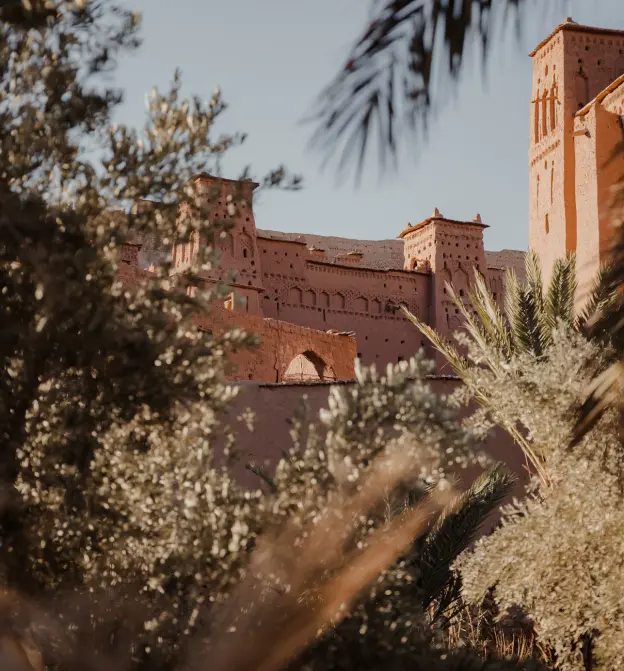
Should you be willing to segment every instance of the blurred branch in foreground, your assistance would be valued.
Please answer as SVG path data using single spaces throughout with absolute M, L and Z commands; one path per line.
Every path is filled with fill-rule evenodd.
M 372 134 L 376 126 L 379 142 L 379 157 L 382 171 L 388 158 L 396 162 L 399 136 L 403 130 L 415 136 L 421 131 L 426 134 L 433 104 L 432 83 L 436 67 L 442 67 L 446 85 L 456 86 L 470 45 L 475 38 L 480 42 L 483 62 L 489 58 L 491 43 L 515 16 L 518 34 L 530 3 L 525 0 L 460 0 L 374 0 L 371 21 L 356 42 L 345 64 L 331 82 L 319 95 L 309 119 L 318 126 L 312 137 L 312 145 L 320 149 L 329 159 L 339 152 L 338 172 L 342 172 L 351 160 L 355 160 L 358 180 L 361 175 Z M 497 21 L 495 11 L 502 12 L 502 21 Z

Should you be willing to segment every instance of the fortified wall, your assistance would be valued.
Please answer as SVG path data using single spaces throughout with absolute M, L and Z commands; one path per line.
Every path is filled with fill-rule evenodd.
M 232 421 L 248 406 L 257 418 L 252 434 L 239 422 L 235 433 L 241 458 L 236 477 L 249 486 L 259 487 L 258 478 L 243 466 L 250 460 L 271 468 L 290 444 L 289 420 L 305 396 L 314 415 L 326 404 L 331 384 L 352 384 L 354 358 L 382 367 L 410 357 L 424 344 L 417 331 L 397 310 L 402 304 L 448 338 L 461 322 L 446 290 L 446 282 L 452 283 L 460 297 L 466 297 L 475 271 L 482 275 L 500 305 L 504 299 L 506 268 L 524 277 L 524 252 L 511 250 L 487 252 L 482 242 L 486 225 L 478 215 L 466 222 L 445 218 L 436 208 L 428 219 L 397 229 L 397 238 L 383 241 L 356 240 L 312 234 L 300 235 L 256 229 L 252 197 L 257 184 L 197 175 L 196 183 L 203 190 L 205 215 L 227 221 L 232 227 L 218 242 L 222 259 L 221 270 L 202 273 L 207 285 L 223 279 L 223 271 L 235 271 L 229 298 L 199 323 L 206 330 L 241 327 L 260 335 L 260 347 L 232 357 L 230 378 L 243 387 L 232 409 Z M 532 53 L 534 65 L 529 156 L 530 246 L 538 252 L 547 281 L 555 260 L 576 251 L 581 288 L 586 285 L 606 256 L 610 236 L 608 207 L 613 183 L 624 174 L 624 158 L 613 153 L 624 139 L 624 32 L 581 26 L 569 19 L 553 31 Z M 165 251 L 139 244 L 126 246 L 120 272 L 123 282 L 137 282 Z M 484 447 L 495 458 L 505 462 L 520 478 L 518 494 L 527 478 L 523 455 L 507 433 L 496 431 Z M 172 250 L 177 272 L 192 264 L 203 241 L 196 238 Z M 439 375 L 431 379 L 432 391 L 449 394 L 460 381 Z M 461 484 L 471 482 L 477 471 L 457 472 Z
M 484 276 L 497 301 L 503 302 L 505 268 L 510 267 L 523 274 L 523 253 L 509 250 L 491 253 L 484 250 L 483 233 L 487 226 L 477 214 L 470 222 L 447 219 L 436 208 L 431 216 L 415 225 L 408 224 L 394 240 L 376 241 L 354 240 L 316 235 L 297 235 L 257 229 L 253 208 L 254 181 L 242 182 L 198 174 L 196 182 L 205 216 L 227 222 L 228 230 L 219 239 L 220 269 L 200 273 L 207 285 L 224 279 L 226 271 L 235 272 L 235 280 L 227 280 L 232 292 L 222 307 L 238 315 L 235 323 L 261 334 L 261 348 L 266 348 L 266 361 L 251 353 L 248 361 L 238 358 L 239 371 L 234 378 L 270 382 L 292 379 L 295 370 L 302 369 L 306 381 L 324 369 L 330 377 L 319 374 L 318 379 L 351 379 L 354 372 L 339 374 L 331 361 L 342 361 L 353 352 L 363 363 L 381 368 L 410 358 L 422 347 L 433 357 L 433 353 L 416 328 L 400 312 L 401 305 L 448 337 L 460 324 L 460 315 L 447 294 L 445 283 L 450 282 L 466 300 L 475 271 Z M 208 242 L 197 239 L 173 247 L 174 270 L 181 272 L 196 263 L 199 246 Z M 293 366 L 275 363 L 270 371 L 268 361 L 275 361 L 273 337 L 278 331 L 282 358 L 293 355 Z

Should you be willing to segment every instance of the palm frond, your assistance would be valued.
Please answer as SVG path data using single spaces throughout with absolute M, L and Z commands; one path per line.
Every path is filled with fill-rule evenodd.
M 575 426 L 572 436 L 571 445 L 576 445 L 595 425 L 609 408 L 621 404 L 624 393 L 624 362 L 620 360 L 613 363 L 593 380 L 587 391 L 587 396 L 579 411 L 579 420 Z
M 474 343 L 478 348 L 483 359 L 491 370 L 497 373 L 501 373 L 500 366 L 500 361 L 495 351 L 493 351 L 492 343 L 487 330 L 482 323 L 473 316 L 468 307 L 454 289 L 452 285 L 445 282 L 447 293 L 464 318 L 464 322 L 462 327 L 468 334 Z
M 469 489 L 446 506 L 427 535 L 421 549 L 416 563 L 421 573 L 420 587 L 423 591 L 423 605 L 426 609 L 442 592 L 445 586 L 452 581 L 451 564 L 473 541 L 480 527 L 489 515 L 511 491 L 517 482 L 516 477 L 500 463 L 474 481 Z
M 436 350 L 441 353 L 450 364 L 458 376 L 462 377 L 465 372 L 469 369 L 469 365 L 466 359 L 460 355 L 456 348 L 448 341 L 442 337 L 431 327 L 419 319 L 405 307 L 401 305 L 401 311 L 431 343 Z
M 487 395 L 484 390 L 473 384 L 469 373 L 472 366 L 457 350 L 454 346 L 441 336 L 431 327 L 420 320 L 406 308 L 402 306 L 401 311 L 419 330 L 429 341 L 437 351 L 441 353 L 451 365 L 455 372 L 470 389 L 474 396 L 475 401 L 485 408 L 492 409 L 491 399 Z M 520 447 L 537 474 L 545 484 L 549 484 L 550 479 L 543 465 L 543 459 L 536 453 L 531 444 L 517 427 L 501 418 L 500 422 L 503 427 Z
M 354 157 L 356 161 L 356 176 L 360 176 L 370 143 L 369 136 L 377 128 L 379 139 L 379 156 L 382 169 L 388 157 L 396 161 L 399 131 L 426 134 L 432 107 L 431 85 L 434 68 L 441 65 L 447 77 L 447 83 L 455 86 L 462 69 L 466 52 L 476 37 L 480 40 L 484 62 L 488 54 L 493 30 L 502 30 L 513 15 L 508 10 L 513 7 L 520 26 L 527 0 L 498 0 L 495 8 L 505 10 L 501 23 L 492 20 L 493 0 L 469 0 L 459 3 L 450 3 L 443 0 L 373 0 L 373 14 L 370 22 L 355 43 L 344 65 L 328 86 L 321 91 L 311 112 L 305 120 L 316 124 L 311 142 L 326 154 L 327 160 L 339 152 L 339 168 L 343 168 Z M 439 58 L 447 55 L 446 64 Z
M 544 306 L 545 327 L 544 332 L 544 340 L 548 342 L 552 340 L 551 335 L 558 322 L 562 322 L 572 328 L 575 326 L 574 307 L 577 288 L 575 254 L 563 259 L 558 259 L 554 265 L 552 277 L 549 284 Z
M 582 333 L 589 337 L 600 337 L 597 332 L 592 333 L 589 327 L 590 323 L 602 309 L 606 309 L 607 304 L 614 298 L 608 285 L 608 276 L 610 269 L 607 264 L 601 264 L 596 277 L 593 282 L 586 301 L 576 320 L 576 328 Z
M 525 256 L 526 282 L 522 285 L 513 281 L 513 276 L 507 276 L 511 281 L 506 290 L 508 294 L 506 298 L 506 314 L 509 321 L 515 349 L 519 352 L 529 352 L 541 357 L 544 349 L 544 336 L 543 331 L 545 326 L 543 314 L 544 310 L 543 287 L 539 260 L 535 252 L 531 251 Z
M 474 288 L 470 295 L 472 305 L 476 312 L 491 343 L 502 358 L 507 361 L 511 358 L 513 351 L 513 346 L 508 324 L 498 307 L 481 274 L 475 270 Z

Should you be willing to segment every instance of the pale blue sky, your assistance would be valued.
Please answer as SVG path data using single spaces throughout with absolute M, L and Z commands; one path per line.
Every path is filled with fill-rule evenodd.
M 166 89 L 176 67 L 181 67 L 185 92 L 208 98 L 218 85 L 231 108 L 224 114 L 219 130 L 247 132 L 248 140 L 226 161 L 227 176 L 236 177 L 244 165 L 251 164 L 255 174 L 262 174 L 282 162 L 305 177 L 304 190 L 295 193 L 265 192 L 254 206 L 258 228 L 379 240 L 396 236 L 408 222 L 415 223 L 428 216 L 435 206 L 447 217 L 471 220 L 478 211 L 491 227 L 486 233 L 486 249 L 527 248 L 527 165 L 531 63 L 528 52 L 569 14 L 579 23 L 624 29 L 624 0 L 533 0 L 550 11 L 526 23 L 521 40 L 517 41 L 510 25 L 504 40 L 495 44 L 484 82 L 478 57 L 470 58 L 456 95 L 449 97 L 433 124 L 426 143 L 404 143 L 398 172 L 389 171 L 380 179 L 375 165 L 369 162 L 360 186 L 356 188 L 352 179 L 339 184 L 332 169 L 321 170 L 321 156 L 306 147 L 313 127 L 299 124 L 317 94 L 341 66 L 350 47 L 364 25 L 370 5 L 367 0 L 124 0 L 124 4 L 142 11 L 144 43 L 138 54 L 124 60 L 117 81 L 127 92 L 118 118 L 127 123 L 143 125 L 145 95 L 154 85 Z

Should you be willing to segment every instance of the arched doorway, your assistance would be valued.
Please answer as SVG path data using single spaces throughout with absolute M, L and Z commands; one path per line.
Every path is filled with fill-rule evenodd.
M 325 363 L 318 355 L 311 351 L 306 351 L 294 357 L 289 364 L 283 376 L 283 381 L 287 382 L 322 381 L 336 381 L 336 376 L 332 368 Z

